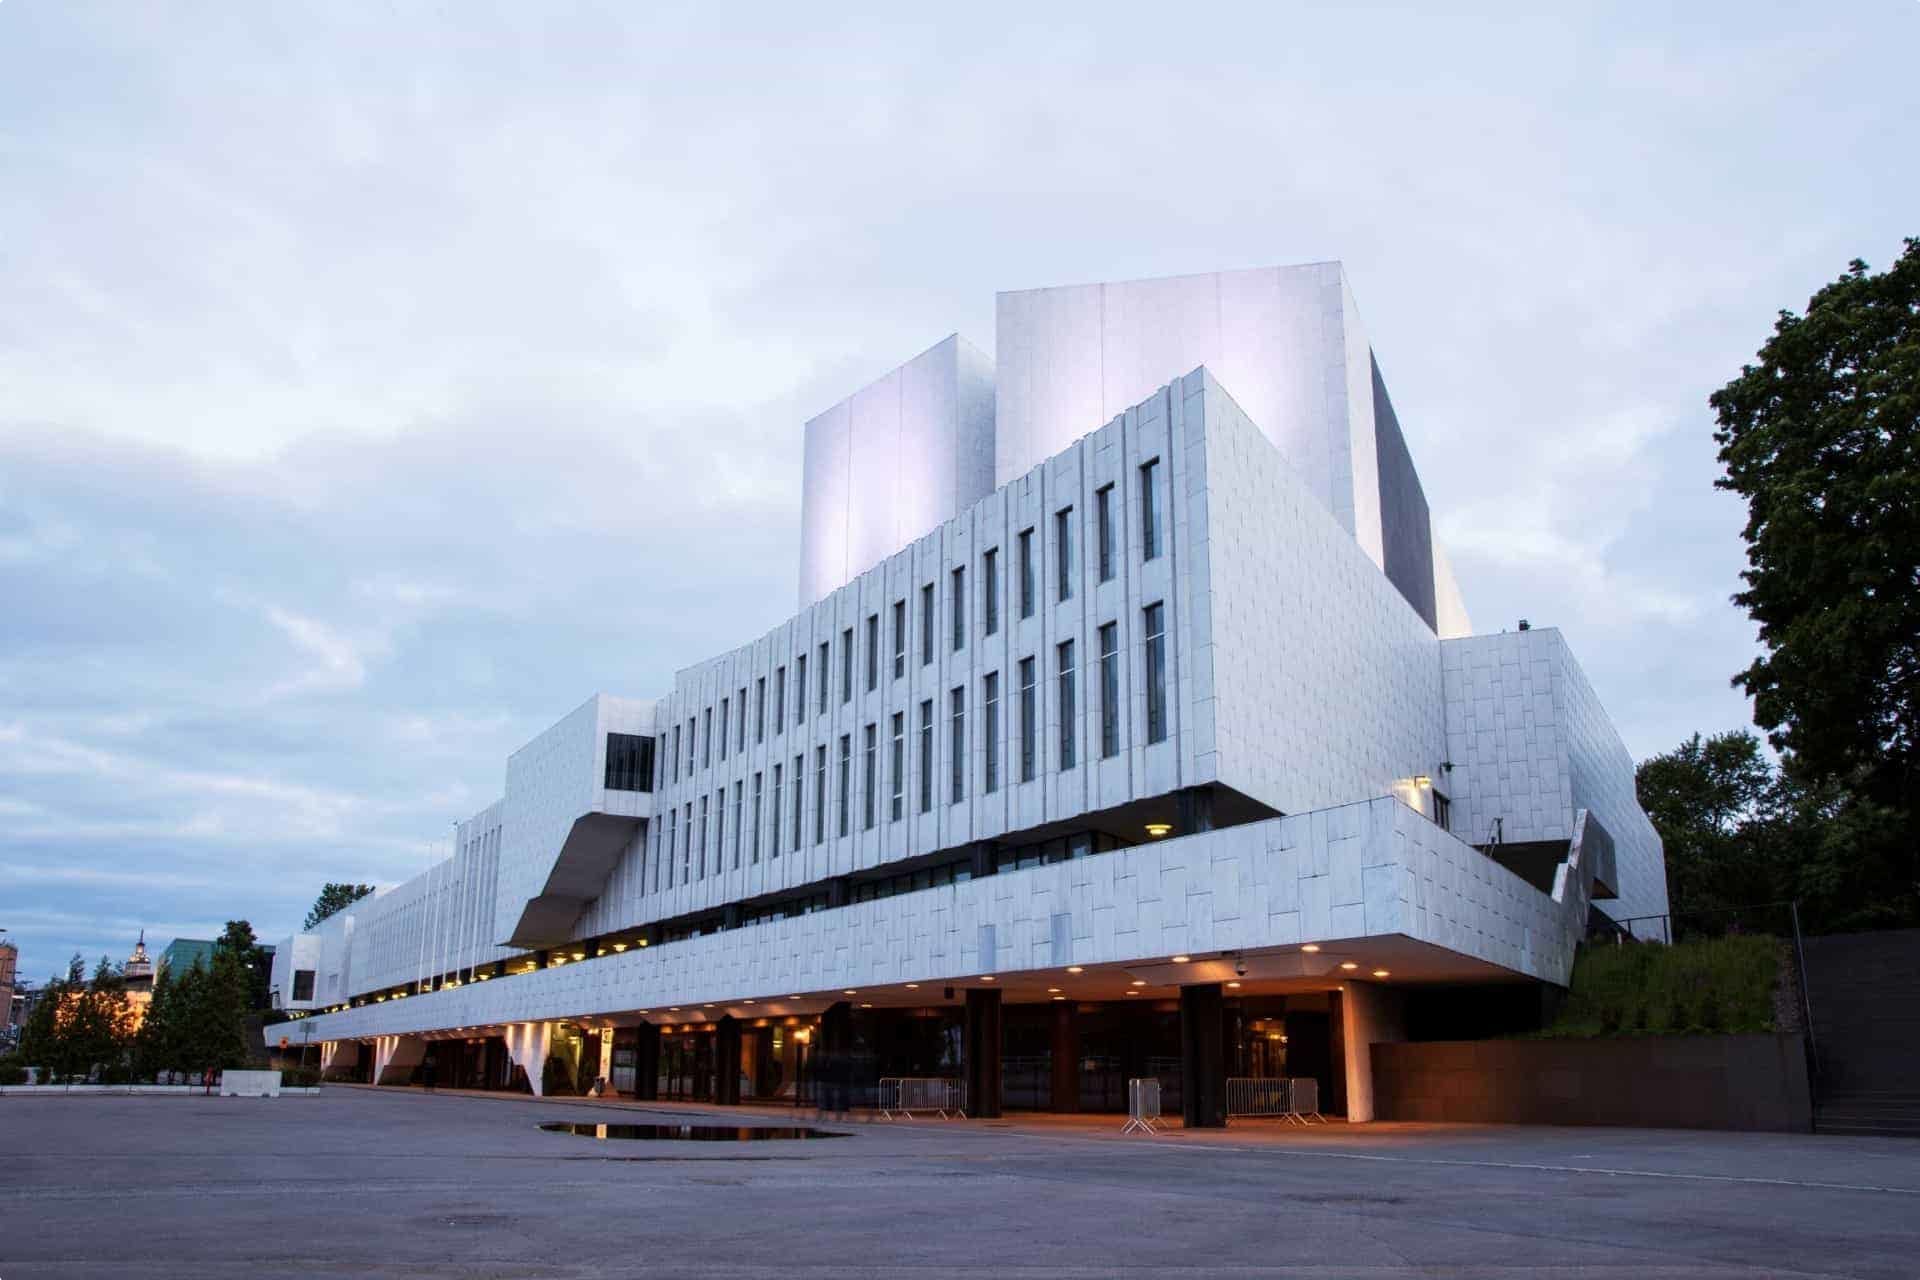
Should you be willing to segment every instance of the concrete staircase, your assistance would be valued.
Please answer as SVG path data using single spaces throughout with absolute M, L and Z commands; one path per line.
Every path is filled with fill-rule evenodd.
M 1920 929 L 1809 937 L 1804 940 L 1807 990 L 1819 1060 L 1814 1123 L 1817 1132 L 1920 1137 Z

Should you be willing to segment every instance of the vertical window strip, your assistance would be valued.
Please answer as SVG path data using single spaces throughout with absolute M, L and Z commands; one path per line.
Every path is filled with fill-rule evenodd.
M 983 751 L 983 792 L 990 794 L 997 790 L 999 781 L 999 674 L 995 672 L 986 674 L 983 680 L 983 718 L 982 729 Z
M 866 629 L 866 691 L 871 692 L 877 689 L 878 682 L 879 618 L 877 614 L 868 615 Z
M 923 665 L 931 664 L 934 659 L 935 612 L 934 585 L 929 583 L 922 586 L 921 594 L 921 611 L 922 661 Z
M 1159 507 L 1156 492 L 1156 483 L 1159 458 L 1144 463 L 1139 469 L 1140 497 L 1143 560 L 1148 561 L 1155 559 L 1160 553 L 1161 537 Z
M 905 771 L 905 713 L 894 712 L 891 719 L 890 790 L 890 821 L 900 821 L 904 815 Z
M 1036 664 L 1034 657 L 1020 659 L 1018 671 L 1020 707 L 1020 755 L 1019 780 L 1023 783 L 1033 781 L 1036 770 L 1035 760 L 1037 739 L 1036 713 L 1037 701 L 1035 682 Z
M 893 661 L 892 674 L 895 679 L 901 678 L 905 675 L 906 652 L 906 603 L 904 599 L 893 602 L 892 610 L 892 645 Z
M 1109 484 L 1096 491 L 1096 531 L 1098 575 L 1101 582 L 1109 581 L 1114 577 L 1112 510 L 1113 485 Z
M 1035 601 L 1034 565 L 1033 552 L 1034 530 L 1029 528 L 1020 532 L 1018 536 L 1018 573 L 1019 615 L 1023 620 L 1034 615 Z
M 951 646 L 954 651 L 959 651 L 964 647 L 966 635 L 965 610 L 965 567 L 956 567 L 951 572 L 950 602 L 951 634 Z
M 1119 660 L 1116 622 L 1101 625 L 1098 633 L 1100 649 L 1101 709 L 1101 742 L 1102 758 L 1111 758 L 1119 753 Z
M 982 559 L 983 627 L 985 635 L 995 635 L 998 629 L 999 609 L 998 568 L 997 563 L 998 549 L 987 550 Z
M 1148 743 L 1158 743 L 1166 739 L 1166 643 L 1163 602 L 1155 602 L 1144 610 L 1147 737 Z
M 877 725 L 870 723 L 865 726 L 864 735 L 863 783 L 862 792 L 862 830 L 870 830 L 874 827 L 876 818 L 875 803 L 877 756 Z
M 752 833 L 750 847 L 750 862 L 757 865 L 761 859 L 762 826 L 763 818 L 763 772 L 756 771 L 753 776 L 752 819 Z
M 851 759 L 851 734 L 842 734 L 839 741 L 839 760 L 836 833 L 840 838 L 849 835 L 849 806 Z
M 919 811 L 924 814 L 932 809 L 934 756 L 933 733 L 933 701 L 929 699 L 921 701 L 919 730 L 920 738 L 919 761 Z
M 1058 756 L 1060 769 L 1064 771 L 1076 767 L 1077 719 L 1076 696 L 1075 641 L 1066 639 L 1057 646 L 1057 712 L 1059 724 Z
M 965 690 L 964 686 L 953 688 L 950 692 L 950 803 L 957 804 L 963 801 L 966 793 L 965 782 Z
M 1063 602 L 1073 598 L 1073 565 L 1072 510 L 1070 506 L 1055 513 L 1057 600 Z

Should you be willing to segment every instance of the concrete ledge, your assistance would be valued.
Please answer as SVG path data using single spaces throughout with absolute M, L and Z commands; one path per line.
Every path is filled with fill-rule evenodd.
M 1811 1101 L 1801 1040 L 1787 1035 L 1720 1036 L 1400 1043 L 1375 1043 L 1370 1047 L 1376 1118 L 1401 1121 L 1660 1127 L 1793 1132 L 1811 1131 Z

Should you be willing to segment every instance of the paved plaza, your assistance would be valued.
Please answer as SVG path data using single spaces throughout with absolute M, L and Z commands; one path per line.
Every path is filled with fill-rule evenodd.
M 1920 1143 L 1891 1139 L 1587 1129 L 1380 1125 L 1302 1130 L 1262 1126 L 1122 1139 L 1113 1119 L 827 1124 L 851 1137 L 803 1142 L 602 1141 L 539 1129 L 554 1121 L 778 1123 L 769 1113 L 710 1113 L 693 1106 L 617 1104 L 334 1088 L 318 1096 L 273 1100 L 166 1097 L 0 1097 L 0 1280 L 64 1277 L 461 1276 L 465 1277 L 792 1276 L 1914 1276 L 1920 1255 Z

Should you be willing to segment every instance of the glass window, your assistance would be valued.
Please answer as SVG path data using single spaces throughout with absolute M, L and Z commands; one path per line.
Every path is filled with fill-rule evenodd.
M 843 631 L 842 640 L 842 703 L 850 702 L 853 690 L 854 662 L 854 633 L 852 628 L 848 628 Z
M 998 784 L 999 674 L 987 673 L 983 679 L 983 792 L 988 793 L 996 792 Z
M 1152 560 L 1160 554 L 1161 534 L 1159 523 L 1159 506 L 1156 494 L 1156 482 L 1159 459 L 1153 459 L 1140 466 L 1140 488 L 1143 560 Z
M 1077 762 L 1076 745 L 1076 690 L 1075 641 L 1067 640 L 1057 645 L 1057 710 L 1059 725 L 1059 769 L 1064 770 L 1074 768 Z
M 791 849 L 797 853 L 802 846 L 803 830 L 803 805 L 804 755 L 796 755 L 793 760 L 791 775 L 792 808 L 791 825 Z M 820 754 L 824 759 L 824 748 Z
M 935 609 L 934 585 L 929 583 L 923 586 L 921 592 L 921 605 L 922 659 L 923 665 L 932 663 L 934 659 Z
M 950 692 L 950 803 L 960 803 L 965 797 L 965 687 L 955 687 Z
M 1109 758 L 1117 754 L 1119 749 L 1119 659 L 1116 623 L 1108 623 L 1099 628 L 1101 696 L 1101 741 L 1103 758 Z
M 744 791 L 744 781 L 738 779 L 733 785 L 733 833 L 731 863 L 736 870 L 741 864 Z
M 851 759 L 851 734 L 842 734 L 839 741 L 839 759 L 836 832 L 838 836 L 845 837 L 849 831 L 849 802 Z
M 795 677 L 796 695 L 794 711 L 794 718 L 797 727 L 802 723 L 806 715 L 807 695 L 807 656 L 802 654 L 795 658 Z
M 606 759 L 603 785 L 610 790 L 652 792 L 655 763 L 654 739 L 650 736 L 611 733 L 606 736 Z
M 904 676 L 906 659 L 906 601 L 900 600 L 893 603 L 892 611 L 892 642 L 893 664 L 892 674 L 895 680 Z
M 719 705 L 719 725 L 718 756 L 723 761 L 727 759 L 728 745 L 728 730 L 730 705 L 728 698 L 722 698 Z
M 707 707 L 703 713 L 703 729 L 701 734 L 702 750 L 701 768 L 707 768 L 711 766 L 713 739 L 713 707 Z
M 920 778 L 919 811 L 924 814 L 931 810 L 933 789 L 933 702 L 929 699 L 922 701 L 920 709 Z
M 1164 619 L 1164 604 L 1157 602 L 1144 609 L 1147 738 L 1149 743 L 1162 742 L 1166 736 L 1166 667 Z
M 897 711 L 891 719 L 890 792 L 890 821 L 900 821 L 904 815 L 905 761 L 905 715 Z
M 767 679 L 763 676 L 756 679 L 755 718 L 755 743 L 764 743 L 766 726 L 766 709 Z
M 1020 617 L 1024 619 L 1033 616 L 1035 605 L 1035 566 L 1033 556 L 1033 529 L 1029 528 L 1018 534 L 1018 585 Z
M 826 801 L 826 791 L 828 767 L 828 752 L 826 746 L 822 745 L 816 748 L 815 783 L 814 807 L 815 811 L 814 844 L 821 844 L 825 839 L 827 806 Z
M 735 751 L 744 751 L 746 746 L 746 731 L 747 691 L 745 686 L 738 688 L 735 703 L 737 719 L 735 738 Z
M 773 702 L 773 731 L 776 736 L 784 732 L 785 707 L 786 703 L 786 682 L 787 668 L 783 665 L 776 669 Z
M 708 839 L 710 818 L 709 797 L 703 793 L 699 798 L 699 810 L 698 875 L 703 879 L 706 874 Z
M 830 698 L 831 668 L 830 644 L 822 641 L 818 646 L 816 679 L 817 693 L 817 714 L 824 715 L 828 710 Z
M 763 817 L 763 774 L 757 770 L 753 776 L 752 821 L 752 832 L 750 848 L 750 856 L 752 863 L 759 864 L 761 857 L 762 823 Z M 775 810 L 778 802 L 776 785 L 775 798 Z M 779 766 L 775 766 L 776 774 Z
M 1055 513 L 1055 525 L 1057 590 L 1057 599 L 1063 602 L 1073 597 L 1073 573 L 1072 510 L 1070 506 Z
M 951 570 L 950 613 L 952 625 L 952 650 L 959 651 L 964 647 L 966 635 L 965 612 L 965 570 L 963 566 Z
M 682 739 L 680 727 L 676 724 L 673 731 L 672 746 L 672 781 L 677 784 L 679 779 Z
M 863 786 L 862 800 L 863 804 L 862 819 L 863 829 L 871 830 L 875 824 L 876 814 L 877 725 L 868 723 L 864 731 Z
M 1036 769 L 1035 759 L 1037 738 L 1036 661 L 1030 657 L 1020 660 L 1018 669 L 1020 709 L 1020 751 L 1019 780 L 1024 783 L 1034 780 Z
M 779 857 L 782 808 L 783 765 L 775 763 L 772 767 L 770 802 L 768 810 L 768 829 L 770 857 Z
M 1096 491 L 1096 523 L 1097 559 L 1099 580 L 1103 582 L 1111 580 L 1114 575 L 1113 558 L 1112 497 L 1114 487 L 1110 484 Z
M 997 560 L 997 548 L 988 550 L 983 557 L 983 625 L 985 634 L 992 635 L 998 631 L 999 603 Z

